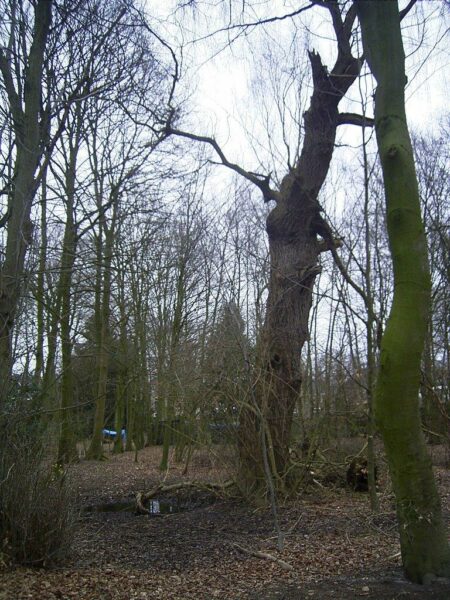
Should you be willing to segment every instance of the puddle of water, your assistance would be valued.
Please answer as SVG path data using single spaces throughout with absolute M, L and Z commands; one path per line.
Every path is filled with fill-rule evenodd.
M 154 499 L 149 501 L 147 506 L 149 510 L 149 515 L 150 517 L 159 515 L 172 514 L 196 508 L 196 504 L 183 503 L 175 499 L 171 500 L 164 500 Z M 90 513 L 113 512 L 136 512 L 136 506 L 134 502 L 113 502 L 96 505 L 86 506 L 82 512 Z
M 155 498 L 149 501 L 147 506 L 149 510 L 149 518 L 161 515 L 172 514 L 195 509 L 214 502 L 213 498 L 204 499 L 201 501 L 194 501 L 184 500 L 176 498 L 160 499 Z M 89 513 L 96 512 L 135 512 L 136 506 L 134 502 L 119 502 L 121 501 L 88 506 L 84 508 L 83 512 Z
M 128 502 L 111 502 L 102 504 L 86 506 L 82 511 L 88 513 L 97 512 L 131 512 L 135 510 L 135 504 Z
M 177 502 L 154 499 L 149 501 L 148 507 L 149 511 L 149 516 L 177 513 L 189 508 L 186 506 L 182 507 L 180 503 Z

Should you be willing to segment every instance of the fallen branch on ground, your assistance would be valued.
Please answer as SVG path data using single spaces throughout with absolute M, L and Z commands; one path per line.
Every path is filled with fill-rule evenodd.
M 241 552 L 254 556 L 258 558 L 269 560 L 278 564 L 283 568 L 290 571 L 294 571 L 294 567 L 285 561 L 274 556 L 268 553 L 247 549 L 243 547 L 236 543 L 232 543 L 231 545 Z
M 160 483 L 151 490 L 147 492 L 136 492 L 136 510 L 137 514 L 150 514 L 150 510 L 146 508 L 145 504 L 158 495 L 170 493 L 185 489 L 198 489 L 204 491 L 214 492 L 218 494 L 233 486 L 236 483 L 232 480 L 229 480 L 223 483 L 207 483 L 196 481 L 180 482 L 167 485 Z

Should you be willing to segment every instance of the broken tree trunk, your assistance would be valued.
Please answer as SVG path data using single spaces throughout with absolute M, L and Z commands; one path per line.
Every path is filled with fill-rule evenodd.
M 294 407 L 301 387 L 301 352 L 308 335 L 308 324 L 315 279 L 320 271 L 319 256 L 321 251 L 332 248 L 334 243 L 331 231 L 324 219 L 318 197 L 330 167 L 338 125 L 344 122 L 337 106 L 359 74 L 361 61 L 351 55 L 350 40 L 355 14 L 354 8 L 350 9 L 344 20 L 337 2 L 326 5 L 332 16 L 338 44 L 338 57 L 331 72 L 323 65 L 320 56 L 314 52 L 309 53 L 313 82 L 313 92 L 309 108 L 304 117 L 304 139 L 301 154 L 296 164 L 284 178 L 279 189 L 271 198 L 276 200 L 276 205 L 268 215 L 266 225 L 270 254 L 270 278 L 265 320 L 259 341 L 259 356 L 253 386 L 252 403 L 241 410 L 239 445 L 240 467 L 238 481 L 245 496 L 261 497 L 266 494 L 267 485 L 261 440 L 261 429 L 266 437 L 266 447 L 273 478 L 278 491 L 285 491 L 291 484 L 290 478 L 289 444 Z

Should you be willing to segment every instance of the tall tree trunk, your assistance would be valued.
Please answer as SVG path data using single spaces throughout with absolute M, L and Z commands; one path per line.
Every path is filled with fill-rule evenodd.
M 162 455 L 161 461 L 159 467 L 160 471 L 166 471 L 168 467 L 169 452 L 171 443 L 174 438 L 173 422 L 176 415 L 176 409 L 177 387 L 175 370 L 177 367 L 177 362 L 179 351 L 179 347 L 185 316 L 184 311 L 185 307 L 186 289 L 186 278 L 187 262 L 189 258 L 187 251 L 185 255 L 180 256 L 178 270 L 176 292 L 173 310 L 173 319 L 171 330 L 169 353 L 167 371 L 165 381 L 165 404 L 164 431 Z
M 367 153 L 367 143 L 365 133 L 365 127 L 362 131 L 363 168 L 364 172 L 364 213 L 365 241 L 365 260 L 364 279 L 365 295 L 364 300 L 367 312 L 366 329 L 367 375 L 366 394 L 368 414 L 367 427 L 367 452 L 368 484 L 371 509 L 376 512 L 380 511 L 376 487 L 376 475 L 375 442 L 376 426 L 374 412 L 374 395 L 377 357 L 376 352 L 376 343 L 374 334 L 375 324 L 375 315 L 373 297 L 372 271 L 371 267 L 372 263 L 371 238 L 369 204 L 369 179 Z
M 35 16 L 33 38 L 27 61 L 28 62 L 23 83 L 23 104 L 15 85 L 15 75 L 11 69 L 11 57 L 7 56 L 8 48 L 0 48 L 0 70 L 8 97 L 9 109 L 13 119 L 16 149 L 14 177 L 8 203 L 7 238 L 4 259 L 0 266 L 0 405 L 7 400 L 12 369 L 12 335 L 20 294 L 26 251 L 31 239 L 32 225 L 30 218 L 31 207 L 38 183 L 35 178 L 35 173 L 43 152 L 43 132 L 40 123 L 43 67 L 45 50 L 52 16 L 52 0 L 39 0 L 35 5 Z
M 333 244 L 331 233 L 322 216 L 318 196 L 329 170 L 338 125 L 344 121 L 338 110 L 338 105 L 360 72 L 360 61 L 352 56 L 349 41 L 355 14 L 351 8 L 344 21 L 337 3 L 329 2 L 327 6 L 332 16 L 338 43 L 338 58 L 330 74 L 318 55 L 312 51 L 309 55 L 313 79 L 313 92 L 309 109 L 304 116 L 304 142 L 298 162 L 284 178 L 276 196 L 277 204 L 268 215 L 266 228 L 269 240 L 270 260 L 270 278 L 265 320 L 259 342 L 259 364 L 251 401 L 241 411 L 239 446 L 240 461 L 239 480 L 241 488 L 247 495 L 260 495 L 267 489 L 260 430 L 265 428 L 267 440 L 266 445 L 274 477 L 281 490 L 291 483 L 285 479 L 289 468 L 289 443 L 294 409 L 301 385 L 301 351 L 308 336 L 308 325 L 314 281 L 320 270 L 318 259 L 320 252 Z
M 74 429 L 75 412 L 73 407 L 74 403 L 72 364 L 72 354 L 73 346 L 71 334 L 72 294 L 72 281 L 78 241 L 77 226 L 75 219 L 75 195 L 77 159 L 80 146 L 82 116 L 79 103 L 76 107 L 76 117 L 74 137 L 70 137 L 67 142 L 70 149 L 66 167 L 65 180 L 65 187 L 67 212 L 61 261 L 61 270 L 58 286 L 60 293 L 60 313 L 58 317 L 60 322 L 62 370 L 61 375 L 60 434 L 58 446 L 58 460 L 59 464 L 69 463 L 78 459 Z
M 122 453 L 124 450 L 124 446 L 122 434 L 122 430 L 125 426 L 125 418 L 126 396 L 128 392 L 129 380 L 131 370 L 130 366 L 129 345 L 127 339 L 127 325 L 128 321 L 124 294 L 125 290 L 124 272 L 122 267 L 118 273 L 119 295 L 120 327 L 120 332 L 118 346 L 119 353 L 118 360 L 119 366 L 116 384 L 115 403 L 114 428 L 116 432 L 116 436 L 114 440 L 113 453 Z
M 36 343 L 35 364 L 34 381 L 36 385 L 40 385 L 44 364 L 44 349 L 45 327 L 45 301 L 44 297 L 45 289 L 45 275 L 48 245 L 47 232 L 47 186 L 46 175 L 45 173 L 42 180 L 41 195 L 41 243 L 39 251 L 39 268 L 37 276 L 35 298 L 36 296 L 36 320 L 37 326 Z
M 96 400 L 93 433 L 90 446 L 87 453 L 88 458 L 99 460 L 103 458 L 103 431 L 105 416 L 109 360 L 110 320 L 111 274 L 111 266 L 114 240 L 115 236 L 115 224 L 116 218 L 115 213 L 110 228 L 106 230 L 104 251 L 101 242 L 97 257 L 99 268 L 96 293 L 97 297 L 96 310 L 97 362 Z M 116 205 L 114 205 L 114 213 L 116 212 Z
M 72 355 L 73 345 L 71 335 L 71 298 L 73 269 L 75 258 L 76 242 L 74 232 L 69 233 L 71 239 L 67 241 L 69 245 L 64 251 L 65 259 L 62 263 L 63 270 L 61 274 L 62 280 L 61 325 L 61 388 L 60 421 L 61 428 L 58 446 L 58 464 L 70 463 L 79 459 L 76 446 L 76 437 L 74 431 L 74 423 L 76 411 L 74 409 L 74 392 L 72 366 Z
M 403 565 L 407 576 L 413 581 L 422 582 L 430 575 L 450 575 L 450 552 L 432 468 L 421 429 L 418 400 L 420 380 L 420 365 L 428 323 L 431 290 L 426 241 L 421 215 L 419 196 L 412 149 L 406 120 L 404 90 L 406 82 L 404 56 L 397 1 L 382 2 L 357 0 L 356 4 L 362 29 L 363 43 L 368 62 L 378 84 L 375 99 L 375 121 L 378 147 L 382 165 L 386 197 L 387 226 L 394 271 L 394 298 L 387 326 L 381 342 L 381 358 L 376 390 L 376 415 L 384 441 L 396 498 Z

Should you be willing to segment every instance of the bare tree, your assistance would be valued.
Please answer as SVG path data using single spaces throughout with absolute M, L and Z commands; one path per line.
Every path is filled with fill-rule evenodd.
M 52 18 L 53 2 L 49 0 L 40 0 L 33 5 L 26 6 L 17 2 L 8 3 L 1 8 L 8 17 L 9 30 L 2 32 L 3 45 L 0 51 L 0 71 L 8 105 L 10 123 L 14 133 L 15 156 L 12 179 L 6 183 L 8 198 L 7 210 L 1 219 L 1 225 L 7 228 L 7 239 L 5 251 L 0 264 L 0 403 L 6 402 L 12 368 L 12 351 L 11 346 L 14 323 L 21 291 L 21 283 L 26 251 L 31 239 L 32 225 L 30 220 L 31 206 L 39 181 L 36 175 L 46 142 L 49 115 L 44 113 L 42 93 L 45 56 Z
M 223 164 L 249 180 L 261 190 L 265 201 L 275 201 L 276 205 L 269 213 L 266 224 L 270 255 L 270 271 L 269 290 L 264 324 L 258 342 L 258 359 L 255 371 L 253 402 L 241 412 L 240 472 L 239 479 L 243 492 L 258 496 L 266 490 L 266 478 L 261 443 L 261 428 L 265 428 L 266 445 L 271 455 L 271 467 L 279 489 L 289 487 L 289 443 L 293 412 L 301 384 L 301 350 L 308 336 L 308 323 L 314 281 L 320 270 L 318 260 L 320 252 L 335 247 L 332 231 L 323 216 L 318 196 L 327 175 L 333 151 L 338 126 L 345 123 L 361 124 L 364 120 L 358 115 L 340 114 L 338 108 L 340 102 L 359 74 L 362 59 L 352 56 L 351 40 L 356 11 L 352 6 L 345 15 L 344 10 L 337 2 L 317 2 L 317 5 L 328 10 L 331 17 L 337 41 L 337 60 L 330 71 L 323 65 L 320 55 L 315 52 L 309 52 L 313 83 L 313 91 L 309 108 L 304 115 L 304 137 L 300 153 L 276 190 L 270 186 L 270 177 L 248 171 L 228 160 L 214 139 L 195 135 L 169 127 L 168 133 L 208 143 L 212 146 Z

